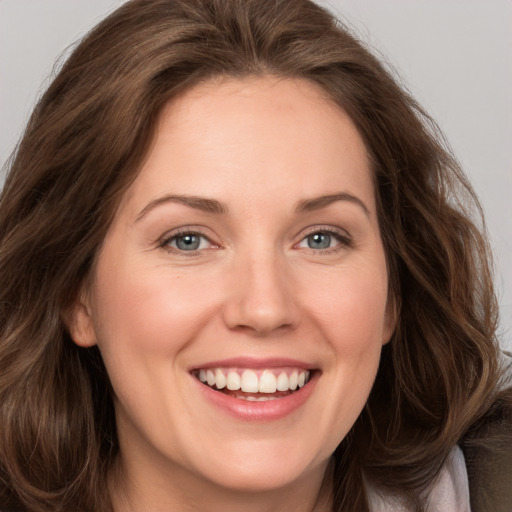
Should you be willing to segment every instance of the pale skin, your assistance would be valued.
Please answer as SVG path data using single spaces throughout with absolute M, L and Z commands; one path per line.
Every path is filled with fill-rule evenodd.
M 116 511 L 172 511 L 206 510 L 216 512 L 326 511 L 330 506 L 329 462 L 332 452 L 351 428 L 365 404 L 377 372 L 382 345 L 389 340 L 395 324 L 388 298 L 388 281 L 385 255 L 380 235 L 371 173 L 363 141 L 348 116 L 325 97 L 321 89 L 309 82 L 265 76 L 245 79 L 219 79 L 197 86 L 171 101 L 162 111 L 154 142 L 137 178 L 125 194 L 99 254 L 89 283 L 75 307 L 70 327 L 74 341 L 84 347 L 98 344 L 115 392 L 115 406 L 121 455 L 111 486 Z M 292 358 L 305 364 L 315 377 L 303 388 L 311 390 L 302 404 L 277 417 L 255 420 L 229 413 L 208 400 L 194 370 L 232 357 L 244 357 L 256 362 Z

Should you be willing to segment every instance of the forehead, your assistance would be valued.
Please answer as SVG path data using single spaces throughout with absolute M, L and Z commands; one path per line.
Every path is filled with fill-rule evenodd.
M 373 205 L 373 185 L 365 146 L 354 124 L 345 112 L 329 98 L 321 87 L 308 81 L 270 77 L 253 77 L 243 79 L 225 78 L 213 80 L 193 87 L 169 102 L 160 114 L 154 141 L 140 172 L 125 198 L 131 202 L 149 198 L 165 191 L 218 197 L 222 200 L 232 192 L 249 202 L 257 199 L 263 183 L 270 189 L 278 191 L 283 201 L 299 195 L 305 197 L 338 192 L 347 188 L 364 196 L 365 201 Z

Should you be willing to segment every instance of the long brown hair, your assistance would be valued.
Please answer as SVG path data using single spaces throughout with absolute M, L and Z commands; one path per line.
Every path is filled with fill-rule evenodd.
M 384 349 L 377 379 L 364 411 L 335 452 L 334 511 L 368 511 L 364 480 L 406 499 L 414 509 L 421 510 L 421 497 L 431 484 L 454 444 L 492 406 L 500 377 L 499 348 L 495 335 L 497 316 L 486 239 L 472 219 L 481 209 L 459 166 L 446 147 L 434 123 L 370 52 L 326 11 L 308 0 L 130 0 L 94 29 L 74 51 L 37 105 L 13 160 L 0 203 L 0 505 L 34 511 L 112 511 L 105 482 L 118 453 L 111 387 L 97 348 L 82 349 L 73 344 L 66 329 L 66 316 L 88 274 L 122 195 L 135 176 L 151 142 L 158 114 L 169 99 L 188 87 L 222 74 L 237 77 L 265 74 L 310 80 L 320 85 L 352 118 L 365 142 L 372 164 L 382 233 L 390 274 L 390 295 L 398 314 L 397 331 Z

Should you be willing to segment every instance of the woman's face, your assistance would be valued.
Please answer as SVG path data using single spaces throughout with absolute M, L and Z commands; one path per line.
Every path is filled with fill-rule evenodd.
M 176 482 L 202 481 L 224 488 L 247 490 L 275 489 L 323 473 L 332 452 L 351 428 L 365 404 L 376 374 L 382 345 L 388 341 L 394 325 L 387 305 L 388 285 L 385 256 L 379 230 L 372 179 L 364 143 L 347 115 L 327 100 L 318 86 L 302 81 L 263 77 L 242 80 L 226 79 L 199 85 L 171 102 L 161 114 L 155 140 L 137 178 L 125 194 L 99 254 L 91 283 L 75 311 L 72 333 L 78 345 L 99 345 L 115 394 L 115 406 L 122 458 L 127 474 L 150 481 L 171 477 Z

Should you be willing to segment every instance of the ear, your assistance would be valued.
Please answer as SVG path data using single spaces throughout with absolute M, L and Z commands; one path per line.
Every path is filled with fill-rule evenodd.
M 383 333 L 382 344 L 384 345 L 388 343 L 391 339 L 395 331 L 399 316 L 401 307 L 400 300 L 390 294 L 386 306 Z
M 86 348 L 96 345 L 96 336 L 93 319 L 92 310 L 88 293 L 83 289 L 76 301 L 65 316 L 65 322 L 68 328 L 71 337 L 76 345 Z

